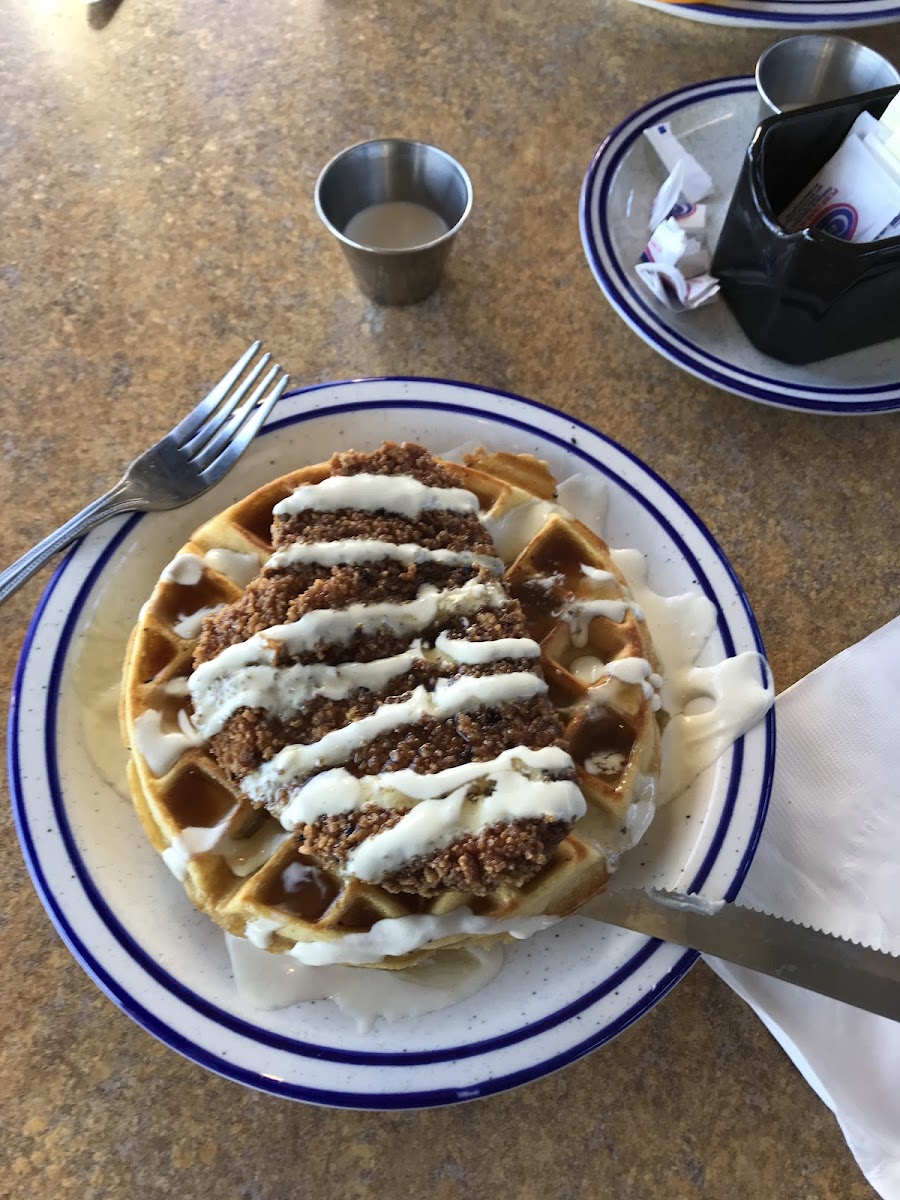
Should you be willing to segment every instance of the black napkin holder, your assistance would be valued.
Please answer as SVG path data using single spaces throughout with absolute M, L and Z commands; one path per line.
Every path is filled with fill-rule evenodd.
M 834 153 L 863 109 L 878 118 L 900 89 L 891 87 L 766 118 L 758 127 L 746 153 L 713 260 L 712 272 L 720 281 L 722 295 L 750 342 L 760 351 L 788 364 L 813 362 L 900 336 L 900 236 L 874 242 L 850 243 L 818 229 L 787 233 L 778 225 L 776 214 L 784 211 Z

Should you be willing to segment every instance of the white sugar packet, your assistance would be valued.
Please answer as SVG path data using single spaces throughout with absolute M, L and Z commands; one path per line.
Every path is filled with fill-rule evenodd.
M 714 299 L 719 291 L 718 281 L 709 275 L 710 257 L 706 244 L 706 205 L 683 200 L 685 165 L 679 158 L 657 194 L 652 207 L 650 220 L 651 236 L 636 267 L 637 275 L 657 299 L 673 311 L 685 311 L 700 307 Z
M 705 233 L 707 206 L 702 203 L 693 203 L 683 198 L 684 163 L 678 160 L 654 199 L 649 222 L 649 227 L 652 232 L 666 219 L 672 217 L 687 233 Z
M 900 954 L 900 616 L 853 647 L 846 650 L 783 693 L 776 702 L 778 747 L 771 805 L 759 847 L 738 901 Z M 755 1010 L 821 1098 L 831 1108 L 862 1171 L 883 1200 L 900 1200 L 900 1024 L 717 959 L 706 960 Z
M 900 186 L 882 160 L 881 139 L 851 131 L 833 155 L 806 186 L 778 216 L 778 222 L 787 233 L 809 228 L 822 229 L 834 237 L 856 243 L 876 240 L 900 213 Z
M 719 282 L 714 277 L 705 274 L 688 279 L 677 268 L 659 263 L 649 263 L 641 262 L 636 265 L 635 270 L 641 280 L 656 297 L 672 311 L 688 311 L 701 307 L 715 299 L 719 291 Z
M 674 216 L 669 216 L 655 228 L 642 255 L 642 262 L 658 263 L 668 266 L 676 266 L 683 276 L 689 278 L 709 272 L 710 257 L 704 243 L 700 238 L 691 236 L 683 223 Z
M 672 172 L 679 164 L 683 172 L 680 191 L 690 203 L 695 204 L 705 199 L 713 190 L 713 182 L 708 173 L 682 145 L 672 131 L 667 122 L 660 122 L 643 130 L 644 135 L 667 170 Z

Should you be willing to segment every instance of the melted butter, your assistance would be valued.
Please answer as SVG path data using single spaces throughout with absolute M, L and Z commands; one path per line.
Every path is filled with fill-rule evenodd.
M 287 954 L 271 954 L 245 939 L 225 935 L 238 995 L 247 1004 L 258 1009 L 271 1010 L 328 998 L 356 1022 L 361 1031 L 369 1030 L 377 1019 L 393 1020 L 419 1016 L 447 1008 L 482 990 L 500 971 L 503 961 L 502 947 L 438 950 L 422 962 L 398 972 L 337 965 L 321 967 L 306 966 Z

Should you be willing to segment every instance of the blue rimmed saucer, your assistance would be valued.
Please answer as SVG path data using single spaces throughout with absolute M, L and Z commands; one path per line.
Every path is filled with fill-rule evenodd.
M 753 78 L 737 77 L 698 83 L 663 96 L 633 113 L 611 132 L 594 156 L 584 180 L 580 202 L 581 236 L 588 263 L 604 294 L 621 317 L 648 344 L 679 367 L 724 390 L 778 407 L 814 413 L 858 415 L 900 410 L 900 339 L 801 367 L 786 365 L 761 353 L 751 345 L 722 300 L 690 313 L 671 313 L 646 290 L 633 271 L 649 235 L 648 224 L 652 201 L 667 174 L 642 133 L 646 128 L 664 120 L 713 178 L 715 189 L 708 201 L 708 237 L 711 248 L 718 237 L 743 158 L 759 119 L 759 99 Z
M 708 0 L 696 3 L 667 3 L 663 0 L 636 0 L 641 4 L 685 19 L 714 24 L 741 27 L 762 27 L 791 29 L 804 32 L 815 29 L 850 28 L 889 23 L 900 19 L 900 7 L 892 0 Z

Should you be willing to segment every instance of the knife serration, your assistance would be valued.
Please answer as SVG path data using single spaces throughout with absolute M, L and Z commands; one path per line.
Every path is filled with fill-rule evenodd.
M 685 894 L 652 889 L 632 888 L 608 891 L 591 903 L 590 917 L 696 950 L 792 983 L 893 1020 L 900 1020 L 900 957 L 760 910 Z

